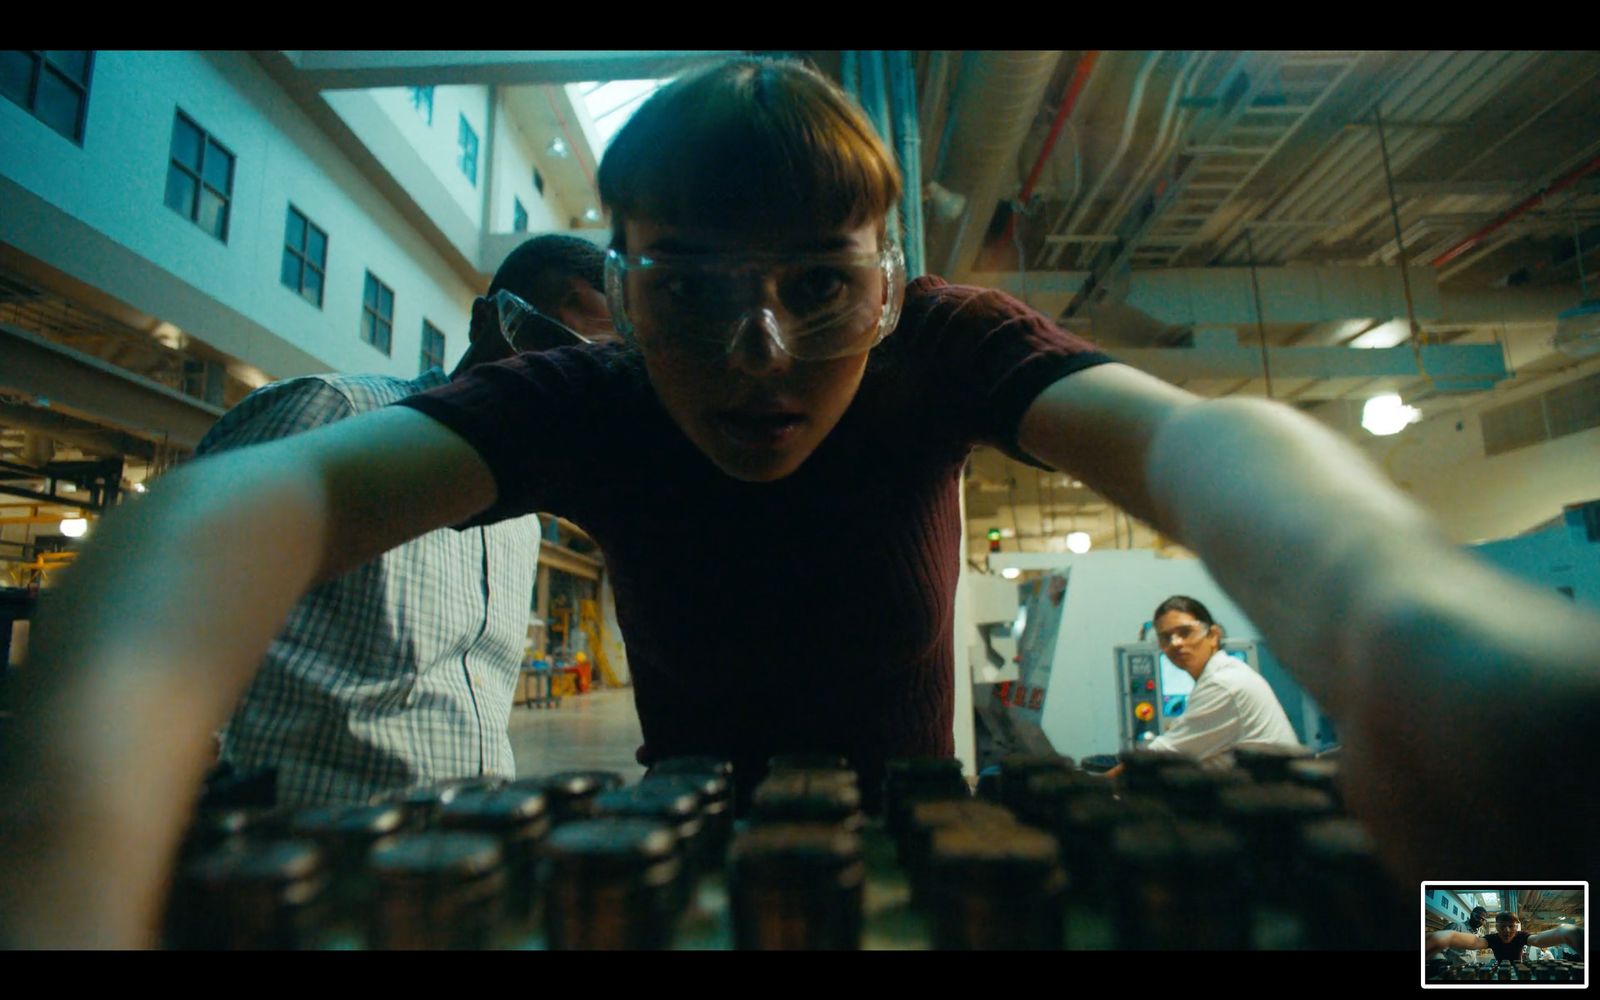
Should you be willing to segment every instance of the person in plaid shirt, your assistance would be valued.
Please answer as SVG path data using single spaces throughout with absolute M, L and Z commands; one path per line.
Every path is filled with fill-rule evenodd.
M 429 532 L 312 589 L 293 610 L 221 735 L 219 760 L 226 768 L 274 770 L 278 803 L 293 806 L 364 802 L 373 796 L 419 784 L 478 775 L 515 776 L 507 725 L 524 646 L 539 543 L 538 516 L 530 514 L 491 526 Z M 517 350 L 542 350 L 586 339 L 614 338 L 601 289 L 604 257 L 596 246 L 578 238 L 555 235 L 530 239 L 509 256 L 473 312 L 469 349 L 449 376 L 436 367 L 411 380 L 386 375 L 328 374 L 288 379 L 257 389 L 220 419 L 196 449 L 200 456 L 295 435 L 448 383 L 476 366 L 511 356 Z M 514 346 L 490 303 L 502 288 L 560 322 L 524 326 Z

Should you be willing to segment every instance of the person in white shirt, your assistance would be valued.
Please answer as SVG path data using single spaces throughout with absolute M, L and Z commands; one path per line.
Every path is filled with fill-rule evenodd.
M 1183 752 L 1208 764 L 1231 764 L 1234 748 L 1297 748 L 1301 746 L 1286 715 L 1266 680 L 1246 663 L 1221 651 L 1223 632 L 1201 601 L 1178 595 L 1163 602 L 1153 615 L 1158 643 L 1169 660 L 1196 680 L 1183 712 L 1166 731 L 1147 744 L 1148 749 Z

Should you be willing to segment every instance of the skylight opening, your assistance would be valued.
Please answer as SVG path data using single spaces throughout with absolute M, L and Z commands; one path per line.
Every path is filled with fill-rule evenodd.
M 644 80 L 627 80 L 584 82 L 575 85 L 584 102 L 599 141 L 599 148 L 596 152 L 597 157 L 603 154 L 614 136 L 650 95 L 667 83 L 669 79 L 648 79 Z

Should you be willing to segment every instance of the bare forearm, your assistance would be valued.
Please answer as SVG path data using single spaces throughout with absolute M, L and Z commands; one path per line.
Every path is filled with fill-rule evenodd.
M 210 732 L 225 719 L 295 599 L 308 586 L 319 563 L 322 500 L 314 483 L 224 457 L 168 475 L 147 497 L 111 515 L 60 586 L 44 596 L 3 775 L 6 865 L 1 876 L 7 937 L 15 944 L 125 946 L 150 942 L 164 884 L 165 847 L 174 844 L 204 768 Z
M 1426 937 L 1425 952 L 1430 954 L 1449 948 L 1472 949 L 1479 947 L 1480 943 L 1477 936 L 1462 932 L 1449 930 L 1434 932 Z
M 1600 616 L 1505 576 L 1455 546 L 1351 445 L 1297 413 L 1259 401 L 1221 400 L 1185 408 L 1164 425 L 1151 445 L 1147 469 L 1159 515 L 1196 552 L 1304 686 L 1338 721 L 1346 753 L 1347 801 L 1374 829 L 1393 866 L 1407 877 L 1493 867 L 1493 844 L 1513 838 L 1552 872 L 1584 870 L 1586 845 L 1517 829 L 1508 800 L 1532 794 L 1525 763 L 1542 755 L 1548 732 L 1583 733 L 1600 704 Z M 1498 752 L 1466 769 L 1455 750 L 1462 733 L 1495 733 Z M 1459 836 L 1459 819 L 1476 805 L 1507 820 L 1495 835 Z M 1580 809 L 1595 801 L 1596 789 L 1575 767 L 1553 777 Z
M 1564 945 L 1581 953 L 1583 949 L 1583 929 L 1572 925 L 1562 925 L 1546 931 L 1531 935 L 1528 942 L 1532 946 L 1543 948 L 1552 948 Z
M 316 580 L 330 579 L 421 533 L 465 519 L 495 501 L 493 477 L 471 447 L 441 425 L 412 410 L 390 406 L 287 439 L 206 459 L 164 478 L 146 498 L 117 510 L 47 604 L 24 678 L 28 688 L 0 763 L 0 939 L 28 945 L 131 945 L 151 942 L 168 864 L 203 772 L 209 735 L 231 710 L 294 602 Z
M 1351 444 L 1288 408 L 1258 400 L 1208 400 L 1176 412 L 1153 439 L 1145 468 L 1158 521 L 1204 559 L 1208 569 L 1289 664 L 1362 664 L 1357 650 L 1362 618 L 1388 605 L 1389 591 L 1408 587 L 1418 578 L 1419 558 L 1456 558 L 1455 551 L 1420 510 L 1377 472 Z M 1326 709 L 1338 715 L 1349 693 L 1349 677 L 1326 678 L 1311 671 L 1301 678 Z

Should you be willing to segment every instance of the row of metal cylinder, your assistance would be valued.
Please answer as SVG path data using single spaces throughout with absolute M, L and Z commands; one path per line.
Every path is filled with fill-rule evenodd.
M 241 810 L 204 814 L 191 833 L 173 896 L 167 939 L 176 947 L 668 948 L 704 874 L 725 873 L 732 946 L 765 949 L 848 949 L 862 946 L 869 870 L 868 841 L 858 778 L 844 759 L 813 755 L 778 758 L 750 798 L 750 823 L 733 835 L 731 767 L 711 757 L 659 763 L 637 786 L 607 772 L 578 772 L 496 786 L 479 780 L 420 789 L 372 806 L 279 812 Z M 1339 815 L 1334 762 L 1245 753 L 1234 771 L 1202 770 L 1186 758 L 1137 752 L 1124 755 L 1125 773 L 1117 783 L 1079 771 L 1066 757 L 1010 757 L 981 779 L 976 800 L 954 759 L 891 761 L 881 790 L 887 831 L 928 946 L 954 950 L 1113 946 L 1123 948 L 1400 947 L 1403 897 L 1381 872 L 1360 826 Z M 1107 941 L 1072 940 L 1073 916 L 1089 913 L 1112 929 Z
M 1584 982 L 1584 963 L 1548 959 L 1525 962 L 1495 962 L 1473 965 L 1449 966 L 1442 961 L 1430 962 L 1425 977 L 1428 983 L 1563 983 L 1580 984 Z
M 422 788 L 370 805 L 297 810 L 238 809 L 200 814 L 181 853 L 166 929 L 167 944 L 181 948 L 370 948 L 401 949 L 519 947 L 540 940 L 549 948 L 666 947 L 675 915 L 687 905 L 697 872 L 720 863 L 732 827 L 729 765 L 715 760 L 688 759 L 664 764 L 633 787 L 612 772 L 572 772 L 508 783 L 475 779 Z
M 937 771 L 891 770 L 888 819 L 917 898 L 928 902 L 931 937 L 942 947 L 1002 948 L 1115 947 L 1120 949 L 1401 948 L 1410 946 L 1407 895 L 1382 871 L 1365 830 L 1340 812 L 1336 762 L 1271 751 L 1241 751 L 1232 770 L 1202 768 L 1181 755 L 1132 751 L 1121 756 L 1125 771 L 1115 783 L 1077 769 L 1067 757 L 1013 755 L 979 779 L 979 801 L 968 801 Z M 1096 922 L 1110 931 L 1090 942 L 1072 936 Z

